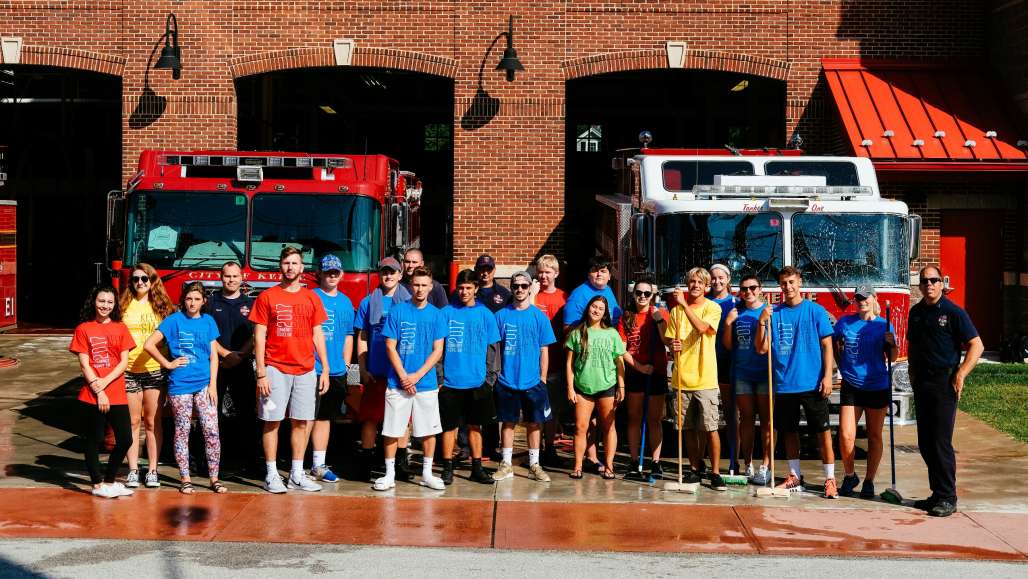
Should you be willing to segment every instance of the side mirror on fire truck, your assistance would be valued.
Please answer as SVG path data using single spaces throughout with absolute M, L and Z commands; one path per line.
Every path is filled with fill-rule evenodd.
M 912 261 L 918 259 L 920 255 L 920 242 L 922 223 L 921 216 L 913 214 L 908 216 L 909 228 L 909 259 Z
M 632 220 L 633 234 L 632 241 L 633 245 L 631 255 L 635 258 L 637 267 L 644 270 L 649 267 L 648 258 L 649 240 L 651 239 L 650 230 L 650 221 L 647 215 L 643 213 L 633 215 Z

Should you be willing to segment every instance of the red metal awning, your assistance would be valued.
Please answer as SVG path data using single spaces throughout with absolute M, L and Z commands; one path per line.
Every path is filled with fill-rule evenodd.
M 1018 125 L 1006 113 L 1007 108 L 988 79 L 977 70 L 939 65 L 902 63 L 856 59 L 822 59 L 822 66 L 848 138 L 856 155 L 872 158 L 878 171 L 1028 171 L 1028 132 L 1019 130 Z

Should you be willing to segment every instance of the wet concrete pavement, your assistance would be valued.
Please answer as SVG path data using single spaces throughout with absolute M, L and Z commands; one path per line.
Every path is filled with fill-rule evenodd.
M 956 438 L 961 513 L 948 519 L 932 519 L 910 508 L 851 498 L 826 501 L 813 492 L 822 480 L 819 461 L 803 461 L 811 491 L 783 499 L 755 499 L 752 487 L 731 487 L 727 493 L 703 488 L 695 495 L 663 492 L 658 486 L 621 480 L 605 481 L 592 474 L 573 482 L 562 469 L 551 471 L 553 483 L 543 484 L 527 479 L 527 470 L 518 466 L 515 479 L 492 485 L 471 483 L 460 470 L 455 484 L 442 493 L 401 481 L 393 492 L 377 493 L 366 483 L 343 481 L 320 493 L 271 496 L 260 490 L 259 481 L 243 477 L 225 477 L 232 493 L 218 497 L 203 488 L 206 478 L 193 477 L 201 492 L 189 498 L 176 493 L 177 468 L 162 465 L 163 489 L 140 489 L 135 496 L 109 501 L 88 496 L 80 443 L 74 433 L 78 365 L 67 350 L 68 337 L 0 336 L 0 355 L 21 359 L 18 368 L 0 371 L 0 466 L 0 537 L 46 537 L 309 543 L 334 543 L 544 549 L 893 556 L 1024 560 L 1028 551 L 1028 494 L 1020 482 L 1028 479 L 1028 447 L 967 415 L 958 416 Z M 914 426 L 897 429 L 899 489 L 909 501 L 927 496 L 927 478 L 917 449 Z M 877 484 L 881 491 L 887 486 L 888 453 Z M 664 467 L 670 475 L 674 466 L 669 460 Z

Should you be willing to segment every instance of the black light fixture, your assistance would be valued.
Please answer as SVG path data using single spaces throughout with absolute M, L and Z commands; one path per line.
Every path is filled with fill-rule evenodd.
M 516 71 L 524 71 L 524 67 L 518 58 L 517 53 L 513 46 L 513 25 L 514 15 L 509 15 L 509 27 L 507 32 L 501 33 L 501 36 L 506 35 L 507 41 L 507 45 L 502 58 L 495 70 L 501 70 L 506 71 L 506 81 L 511 82 L 514 80 Z
M 155 69 L 169 69 L 173 71 L 173 78 L 178 79 L 180 76 L 182 66 L 181 57 L 181 51 L 178 41 L 178 35 L 177 20 L 174 13 L 169 13 L 166 20 L 166 28 L 163 37 L 165 41 L 165 45 L 158 60 L 154 66 Z

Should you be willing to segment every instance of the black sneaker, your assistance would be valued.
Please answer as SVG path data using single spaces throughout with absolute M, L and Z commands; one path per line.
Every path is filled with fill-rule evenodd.
M 490 474 L 481 468 L 477 469 L 472 469 L 469 478 L 472 482 L 491 485 L 495 482 Z
M 862 486 L 861 490 L 859 494 L 860 498 L 865 499 L 875 499 L 876 494 L 873 482 L 865 480 Z
M 727 486 L 723 479 L 719 473 L 712 473 L 710 480 L 710 486 L 713 490 L 722 491 L 727 491 Z
M 623 477 L 625 480 L 638 481 L 644 480 L 645 476 L 644 476 L 643 472 L 639 471 L 638 467 L 636 462 L 632 467 L 627 468 L 623 474 Z
M 938 504 L 939 500 L 934 495 L 924 499 L 918 500 L 913 503 L 914 508 L 926 511 L 930 511 L 932 509 Z
M 839 493 L 841 496 L 848 497 L 852 496 L 855 489 L 860 481 L 859 477 L 855 474 L 844 476 L 841 487 L 839 489 Z
M 654 480 L 658 481 L 663 479 L 664 472 L 659 462 L 651 462 L 650 473 L 650 478 Z
M 442 472 L 440 477 L 445 485 L 452 485 L 454 476 L 453 474 L 454 468 L 453 460 L 451 459 L 449 460 L 443 460 Z
M 957 511 L 955 503 L 948 500 L 942 499 L 933 507 L 928 512 L 929 515 L 935 517 L 948 517 Z
M 413 480 L 414 474 L 411 469 L 409 452 L 405 449 L 399 449 L 396 457 L 395 470 L 395 478 L 401 480 Z
M 688 484 L 701 483 L 701 477 L 700 473 L 694 470 L 689 470 L 685 472 L 683 478 L 683 482 Z

